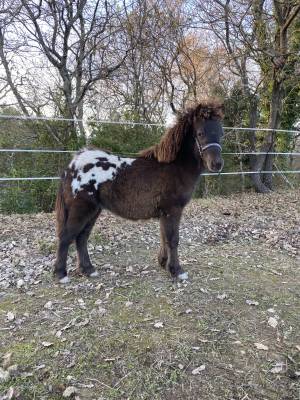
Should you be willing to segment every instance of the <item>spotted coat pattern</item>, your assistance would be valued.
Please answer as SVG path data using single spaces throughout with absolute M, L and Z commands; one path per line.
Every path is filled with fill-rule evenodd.
M 117 175 L 121 169 L 125 168 L 133 163 L 136 159 L 121 157 L 117 155 L 111 154 L 101 150 L 95 150 L 83 149 L 81 152 L 77 153 L 71 162 L 69 168 L 71 171 L 72 180 L 71 184 L 73 196 L 76 196 L 79 191 L 88 190 L 88 194 L 92 195 L 95 191 L 99 189 L 99 185 L 107 181 L 112 181 Z

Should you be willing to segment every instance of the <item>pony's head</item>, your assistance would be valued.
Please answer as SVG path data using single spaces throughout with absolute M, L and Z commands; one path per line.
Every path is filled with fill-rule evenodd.
M 211 172 L 219 172 L 223 169 L 224 162 L 221 155 L 222 148 L 220 144 L 220 141 L 223 135 L 222 118 L 223 120 L 223 106 L 221 103 L 211 102 L 201 103 L 189 111 L 189 122 L 191 131 L 186 134 L 192 134 L 194 139 L 194 152 L 196 157 L 200 157 L 205 167 Z
M 201 161 L 207 169 L 212 172 L 221 172 L 224 163 L 221 154 L 221 148 L 220 141 L 223 134 L 222 122 L 223 116 L 223 106 L 220 102 L 202 102 L 194 107 L 188 109 L 182 113 L 177 113 L 177 117 L 172 126 L 169 126 L 160 143 L 152 147 L 141 152 L 141 156 L 148 158 L 155 158 L 160 162 L 164 162 L 169 163 L 175 161 L 178 157 L 191 158 Z

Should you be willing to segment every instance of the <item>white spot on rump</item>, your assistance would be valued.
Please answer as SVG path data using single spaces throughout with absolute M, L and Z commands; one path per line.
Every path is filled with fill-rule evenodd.
M 69 168 L 73 168 L 77 173 L 77 177 L 73 179 L 71 184 L 73 193 L 74 195 L 78 191 L 83 190 L 83 186 L 88 184 L 93 180 L 95 190 L 98 190 L 98 185 L 107 181 L 113 180 L 119 171 L 120 168 L 131 165 L 136 159 L 120 157 L 116 155 L 107 153 L 101 150 L 91 150 L 85 149 L 80 153 L 78 153 L 70 163 Z M 109 168 L 105 169 L 101 166 L 95 166 L 99 162 L 104 164 L 115 164 L 112 166 L 110 165 Z M 84 173 L 84 167 L 90 164 L 94 165 Z M 92 191 L 88 193 L 91 195 Z M 79 177 L 80 180 L 76 179 Z

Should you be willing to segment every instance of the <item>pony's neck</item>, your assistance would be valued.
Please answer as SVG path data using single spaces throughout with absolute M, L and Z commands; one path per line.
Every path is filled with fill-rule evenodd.
M 199 154 L 195 153 L 195 140 L 193 136 L 191 135 L 187 135 L 184 140 L 181 148 L 176 158 L 176 162 L 178 165 L 182 165 L 182 167 L 189 170 L 189 172 L 194 172 L 198 176 L 203 168 L 203 164 Z

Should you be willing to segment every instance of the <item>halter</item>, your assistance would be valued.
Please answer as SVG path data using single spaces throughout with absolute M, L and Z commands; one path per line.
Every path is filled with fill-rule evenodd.
M 195 137 L 196 142 L 200 156 L 202 157 L 204 151 L 209 148 L 212 147 L 218 147 L 222 152 L 222 148 L 220 144 L 215 142 L 210 143 L 204 146 L 201 146 L 199 142 L 197 137 Z

